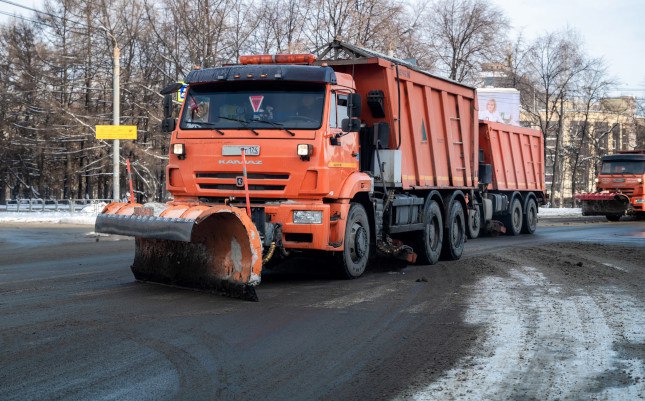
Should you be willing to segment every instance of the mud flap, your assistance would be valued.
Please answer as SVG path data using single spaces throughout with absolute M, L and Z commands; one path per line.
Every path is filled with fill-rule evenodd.
M 112 212 L 118 214 L 102 214 L 97 218 L 96 231 L 131 236 L 135 236 L 135 257 L 131 269 L 137 280 L 191 288 L 222 293 L 233 297 L 254 301 L 258 300 L 254 286 L 259 284 L 262 265 L 262 246 L 259 234 L 250 218 L 240 209 L 228 206 L 182 205 L 175 204 L 163 211 L 160 216 L 120 215 L 121 211 L 129 214 L 131 210 L 113 207 Z

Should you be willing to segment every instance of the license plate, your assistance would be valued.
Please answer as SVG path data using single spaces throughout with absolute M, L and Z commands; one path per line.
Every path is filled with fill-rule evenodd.
M 245 155 L 250 156 L 260 156 L 260 145 L 225 145 L 222 149 L 222 156 L 241 156 L 241 149 L 245 149 Z

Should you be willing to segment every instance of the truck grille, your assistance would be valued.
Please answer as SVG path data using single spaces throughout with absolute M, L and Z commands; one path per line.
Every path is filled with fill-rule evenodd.
M 237 190 L 242 190 L 245 188 L 232 184 L 199 184 L 200 189 L 228 190 L 226 191 Z M 261 185 L 249 184 L 247 188 L 251 191 L 269 191 L 284 190 L 285 185 Z
M 237 185 L 237 179 L 242 176 L 242 171 L 238 172 L 195 172 L 197 186 L 202 190 L 231 192 L 232 191 L 242 191 L 245 189 Z M 249 191 L 256 192 L 268 191 L 277 192 L 284 191 L 290 177 L 290 173 L 247 173 Z
M 634 192 L 634 189 L 632 188 L 613 188 L 608 190 L 611 192 L 619 192 L 629 197 L 633 196 Z
M 242 175 L 242 173 L 221 172 L 219 173 L 201 172 L 196 173 L 196 178 L 232 179 Z M 276 174 L 254 173 L 248 173 L 247 176 L 249 179 L 270 180 L 289 180 L 289 174 Z

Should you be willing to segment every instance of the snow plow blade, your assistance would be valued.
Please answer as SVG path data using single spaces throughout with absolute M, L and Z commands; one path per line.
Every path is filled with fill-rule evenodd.
M 137 280 L 217 292 L 233 297 L 254 301 L 258 300 L 254 286 L 259 284 L 262 265 L 262 246 L 259 234 L 249 216 L 241 209 L 223 205 L 213 206 L 197 204 L 171 204 L 157 216 L 152 215 L 152 209 L 145 208 L 141 205 L 115 202 L 108 205 L 96 219 L 95 232 L 131 236 L 135 236 L 135 257 L 131 269 Z
M 621 215 L 625 213 L 629 206 L 629 199 L 626 195 L 619 193 L 591 193 L 587 194 L 576 195 L 576 199 L 581 201 L 582 216 L 607 215 Z

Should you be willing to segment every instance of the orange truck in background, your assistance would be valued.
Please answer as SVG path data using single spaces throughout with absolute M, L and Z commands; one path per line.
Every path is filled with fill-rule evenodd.
M 514 235 L 536 231 L 538 206 L 545 202 L 544 183 L 543 139 L 539 131 L 478 120 L 475 88 L 434 76 L 411 64 L 335 40 L 317 58 L 312 55 L 276 55 L 242 56 L 238 65 L 192 70 L 185 80 L 189 87 L 177 120 L 173 115 L 172 98 L 180 86 L 172 85 L 164 89 L 164 131 L 172 133 L 166 187 L 174 198 L 160 214 L 138 204 L 114 202 L 97 218 L 96 231 L 136 237 L 135 261 L 131 267 L 136 279 L 216 290 L 249 299 L 257 299 L 253 287 L 260 282 L 261 269 L 271 260 L 297 253 L 329 254 L 335 267 L 347 278 L 361 277 L 374 255 L 400 258 L 412 263 L 428 264 L 461 258 L 466 237 L 476 238 L 483 230 L 501 230 Z
M 633 215 L 645 218 L 645 150 L 635 150 L 633 151 L 620 151 L 615 154 L 603 156 L 601 163 L 601 169 L 596 179 L 596 192 L 576 195 L 576 199 L 581 200 L 582 214 L 586 216 L 603 215 L 610 221 L 619 221 L 623 215 Z

